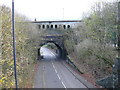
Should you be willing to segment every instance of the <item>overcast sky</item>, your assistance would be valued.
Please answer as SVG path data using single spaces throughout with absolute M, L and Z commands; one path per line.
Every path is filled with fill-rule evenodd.
M 41 20 L 80 20 L 82 17 L 84 11 L 85 13 L 89 11 L 90 10 L 92 5 L 97 1 L 106 1 L 106 0 L 14 0 L 15 4 L 15 9 L 17 12 L 22 14 L 28 17 L 32 20 L 36 19 L 35 18 L 40 21 Z M 0 5 L 2 5 L 3 4 L 8 6 L 11 7 L 11 4 L 12 0 L 0 0 Z M 107 1 L 111 1 L 112 0 L 108 0 Z

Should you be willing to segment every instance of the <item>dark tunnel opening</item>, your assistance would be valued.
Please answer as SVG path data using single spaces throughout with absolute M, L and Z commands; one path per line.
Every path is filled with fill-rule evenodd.
M 70 26 L 70 25 L 68 25 L 67 27 L 69 30 Z
M 45 29 L 45 25 L 42 25 L 42 28 Z
M 57 29 L 57 25 L 55 25 L 55 29 Z
M 51 25 L 51 29 L 53 29 L 53 25 Z

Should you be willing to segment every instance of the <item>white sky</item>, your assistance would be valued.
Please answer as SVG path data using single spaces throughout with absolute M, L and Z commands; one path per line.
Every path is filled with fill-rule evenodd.
M 36 18 L 38 21 L 43 20 L 80 20 L 82 18 L 83 12 L 88 12 L 93 4 L 95 3 L 93 2 L 100 1 L 106 1 L 106 0 L 14 0 L 15 4 L 15 9 L 17 12 L 22 14 L 28 17 L 33 20 Z M 2 5 L 3 4 L 8 6 L 11 7 L 11 4 L 12 0 L 0 0 L 0 5 Z M 107 1 L 111 1 L 112 0 L 108 0 Z

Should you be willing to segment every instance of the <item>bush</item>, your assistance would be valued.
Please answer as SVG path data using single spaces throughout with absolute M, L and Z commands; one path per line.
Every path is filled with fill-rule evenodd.
M 117 53 L 114 51 L 114 47 L 110 46 L 111 45 L 106 46 L 99 44 L 101 43 L 96 43 L 91 40 L 87 40 L 89 39 L 85 40 L 78 45 L 77 45 L 75 50 L 77 53 L 78 60 L 75 60 L 79 62 L 79 65 L 77 66 L 81 67 L 81 65 L 84 65 L 84 68 L 81 68 L 85 70 L 84 71 L 86 74 L 88 71 L 92 73 L 95 77 L 97 79 L 98 79 L 107 75 L 111 74 L 112 72 L 112 65 L 114 64 L 114 60 Z

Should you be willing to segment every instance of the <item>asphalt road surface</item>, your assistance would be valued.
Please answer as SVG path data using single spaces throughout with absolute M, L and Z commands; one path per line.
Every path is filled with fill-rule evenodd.
M 44 59 L 39 61 L 38 62 L 38 66 L 37 71 L 35 76 L 34 87 L 35 88 L 88 88 L 76 78 L 63 64 L 64 61 L 62 60 L 57 60 L 56 55 L 55 53 L 47 48 L 43 48 Z

